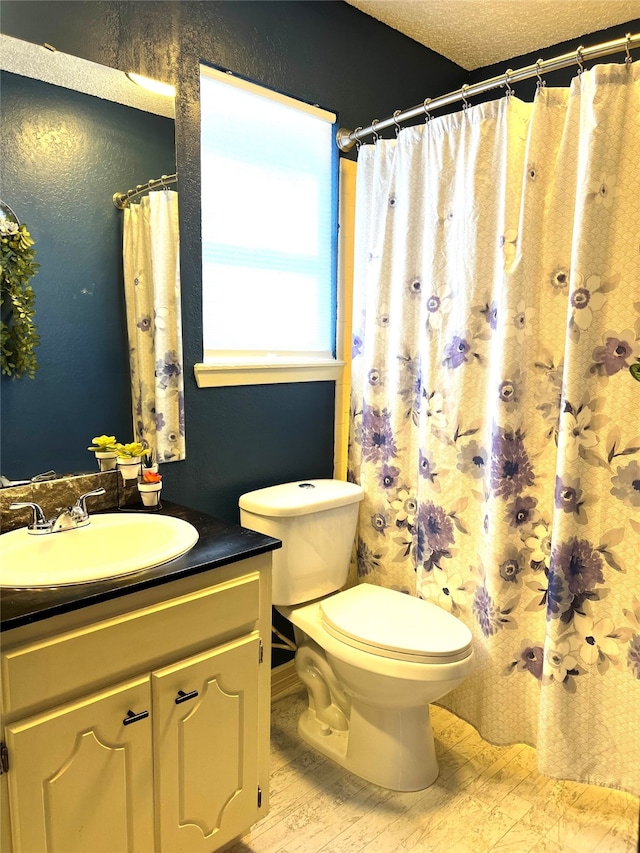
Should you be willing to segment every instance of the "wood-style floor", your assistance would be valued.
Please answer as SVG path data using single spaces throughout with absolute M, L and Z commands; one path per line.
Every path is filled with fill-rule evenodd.
M 432 787 L 417 793 L 395 793 L 363 781 L 305 745 L 296 734 L 297 719 L 306 702 L 306 691 L 298 689 L 273 703 L 272 728 L 271 806 L 269 814 L 239 841 L 228 847 L 226 853 L 402 853 L 564 853 L 637 853 L 639 800 L 623 792 L 546 778 L 535 770 L 535 751 L 527 746 L 498 747 L 485 742 L 468 724 L 443 709 L 431 706 L 432 721 L 441 774 Z

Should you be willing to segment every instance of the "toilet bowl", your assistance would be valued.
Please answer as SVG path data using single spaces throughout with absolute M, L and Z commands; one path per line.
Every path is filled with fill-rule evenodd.
M 384 588 L 365 583 L 303 606 L 276 608 L 297 628 L 296 670 L 310 693 L 310 706 L 300 718 L 298 730 L 305 741 L 364 779 L 394 790 L 421 790 L 436 781 L 438 771 L 429 716 L 429 705 L 460 684 L 472 669 L 471 633 L 462 622 L 431 603 Z M 322 670 L 324 660 L 328 664 L 336 680 L 334 685 Z M 401 630 L 395 636 L 392 629 L 400 623 Z
M 428 706 L 460 684 L 471 671 L 473 660 L 471 632 L 460 620 L 430 602 L 364 582 L 348 589 L 339 589 L 346 582 L 357 517 L 357 505 L 362 498 L 362 490 L 353 484 L 330 480 L 313 480 L 267 488 L 240 497 L 242 525 L 281 539 L 284 547 L 273 554 L 273 604 L 293 624 L 297 648 L 295 660 L 297 673 L 307 689 L 310 703 L 299 719 L 298 732 L 305 741 L 352 772 L 382 787 L 403 791 L 420 790 L 435 782 L 438 772 Z

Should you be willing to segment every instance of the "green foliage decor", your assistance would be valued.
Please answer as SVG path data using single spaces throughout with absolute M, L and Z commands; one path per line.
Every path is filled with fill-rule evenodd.
M 15 378 L 26 376 L 34 378 L 38 365 L 34 349 L 40 343 L 34 318 L 35 312 L 35 294 L 29 282 L 40 266 L 35 261 L 34 243 L 24 223 L 20 224 L 5 220 L 0 222 L 0 255 L 1 263 L 0 296 L 1 323 L 0 330 L 0 362 L 2 374 Z

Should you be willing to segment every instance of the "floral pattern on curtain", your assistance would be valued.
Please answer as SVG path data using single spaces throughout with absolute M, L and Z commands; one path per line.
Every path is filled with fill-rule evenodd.
M 472 629 L 476 659 L 474 674 L 440 702 L 497 744 L 524 742 L 536 746 L 540 770 L 546 775 L 640 791 L 640 385 L 629 370 L 640 361 L 640 62 L 632 65 L 601 65 L 573 79 L 570 89 L 540 88 L 532 105 L 510 96 L 400 131 L 398 138 L 360 147 L 358 156 L 350 477 L 364 487 L 357 546 L 359 579 L 422 596 L 451 611 Z
M 163 190 L 151 193 L 136 204 L 129 204 L 124 211 L 123 256 L 127 322 L 130 355 L 134 437 L 138 441 L 146 441 L 160 463 L 185 459 L 185 445 L 183 367 L 179 260 L 178 195 L 175 191 Z

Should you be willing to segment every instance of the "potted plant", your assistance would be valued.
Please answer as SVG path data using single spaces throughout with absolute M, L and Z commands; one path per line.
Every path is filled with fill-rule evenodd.
M 140 471 L 141 459 L 147 448 L 142 442 L 134 442 L 123 444 L 119 442 L 115 444 L 115 449 L 117 453 L 117 466 L 125 480 L 136 479 Z
M 144 468 L 141 476 L 138 482 L 138 488 L 143 504 L 149 507 L 160 507 L 160 494 L 162 487 L 162 476 L 149 468 Z
M 30 283 L 39 266 L 35 261 L 34 241 L 25 225 L 20 223 L 9 206 L 0 201 L 0 305 L 1 309 L 0 334 L 0 364 L 2 373 L 13 378 L 19 378 L 26 375 L 33 379 L 38 366 L 35 349 L 39 344 L 39 337 L 35 320 L 35 293 Z
M 100 471 L 115 470 L 118 455 L 115 436 L 102 435 L 92 438 L 92 445 L 88 447 L 88 450 L 94 452 Z
M 158 465 L 155 459 L 155 454 L 151 449 L 147 448 L 143 454 L 142 457 L 143 472 L 144 469 L 152 471 L 156 473 L 158 472 Z

